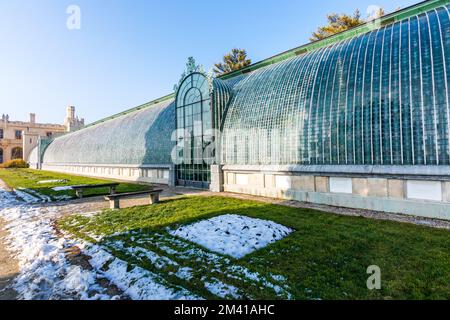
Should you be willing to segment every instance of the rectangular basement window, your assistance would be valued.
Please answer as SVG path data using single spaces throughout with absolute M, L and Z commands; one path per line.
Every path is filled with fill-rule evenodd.
M 353 193 L 352 188 L 352 179 L 350 178 L 330 177 L 329 181 L 330 187 L 330 192 L 335 193 L 340 193 L 351 194 Z
M 407 198 L 410 199 L 431 200 L 432 201 L 442 201 L 442 183 L 438 181 L 425 181 L 407 180 Z

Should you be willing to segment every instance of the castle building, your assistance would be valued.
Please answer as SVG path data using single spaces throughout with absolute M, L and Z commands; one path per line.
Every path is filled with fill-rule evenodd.
M 73 106 L 68 106 L 67 109 L 67 114 L 64 120 L 64 126 L 66 127 L 66 131 L 69 132 L 73 132 L 78 130 L 84 127 L 85 123 L 84 118 L 79 119 L 75 114 L 75 107 Z
M 298 47 L 231 73 L 215 78 L 205 72 L 191 59 L 174 93 L 124 112 L 99 121 L 52 141 L 42 154 L 42 169 L 93 176 L 184 186 L 309 202 L 328 205 L 450 219 L 450 94 L 449 90 L 450 62 L 450 25 L 448 0 L 429 0 L 317 42 Z M 36 151 L 30 161 L 40 161 Z
M 78 119 L 75 115 L 75 107 L 69 107 L 66 119 L 65 120 L 64 125 L 56 124 L 36 123 L 36 116 L 34 113 L 30 113 L 28 122 L 18 121 L 11 121 L 9 115 L 3 114 L 1 119 L 0 128 L 0 164 L 15 159 L 28 159 L 31 151 L 38 145 L 39 140 L 43 139 L 50 140 L 62 135 L 68 132 L 72 132 L 81 128 L 84 124 L 84 119 Z

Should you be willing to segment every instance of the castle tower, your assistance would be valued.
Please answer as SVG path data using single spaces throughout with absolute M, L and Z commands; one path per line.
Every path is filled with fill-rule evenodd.
M 75 107 L 73 106 L 68 106 L 67 109 L 67 117 L 71 119 L 74 119 L 75 117 Z
M 80 118 L 76 117 L 75 111 L 75 107 L 73 106 L 68 106 L 67 109 L 66 113 L 66 117 L 64 121 L 64 124 L 66 127 L 67 132 L 71 132 L 76 131 L 84 127 L 84 120 L 83 118 L 79 119 Z

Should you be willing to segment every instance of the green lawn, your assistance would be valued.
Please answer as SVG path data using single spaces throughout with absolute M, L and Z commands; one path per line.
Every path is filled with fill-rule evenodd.
M 78 237 L 95 243 L 94 236 L 106 236 L 98 243 L 117 257 L 161 275 L 169 283 L 182 286 L 194 293 L 206 298 L 213 299 L 218 297 L 205 289 L 205 282 L 217 279 L 226 284 L 238 288 L 242 298 L 261 299 L 281 299 L 289 297 L 296 299 L 450 299 L 450 232 L 408 224 L 329 214 L 307 209 L 300 209 L 223 197 L 186 197 L 175 200 L 169 200 L 155 205 L 130 208 L 113 211 L 107 210 L 95 217 L 75 216 L 65 218 L 59 222 L 60 227 Z M 178 225 L 223 214 L 237 214 L 271 220 L 297 230 L 285 238 L 238 260 L 214 254 L 194 244 L 172 236 L 166 231 L 167 227 L 174 228 Z M 367 289 L 366 282 L 369 275 L 365 272 L 371 264 L 381 267 L 382 289 L 373 291 Z M 191 279 L 185 281 L 174 275 L 183 268 L 193 269 Z M 259 273 L 259 279 L 251 280 L 244 275 L 247 271 Z M 149 251 L 159 257 L 151 262 L 148 256 Z M 167 259 L 176 263 L 166 263 Z
M 27 191 L 32 194 L 36 192 L 40 194 L 48 196 L 53 199 L 56 197 L 65 196 L 75 197 L 75 191 L 72 190 L 58 191 L 51 190 L 55 187 L 88 184 L 95 184 L 108 183 L 113 181 L 108 180 L 85 177 L 53 172 L 29 169 L 0 169 L 0 179 L 4 181 L 10 188 L 18 189 L 23 188 Z M 116 190 L 119 192 L 131 192 L 149 189 L 149 186 L 130 183 L 121 183 Z M 97 189 L 85 190 L 83 195 L 87 197 L 92 196 L 108 194 L 110 190 L 107 188 L 101 188 Z M 50 180 L 64 180 L 64 182 L 42 184 L 37 182 Z

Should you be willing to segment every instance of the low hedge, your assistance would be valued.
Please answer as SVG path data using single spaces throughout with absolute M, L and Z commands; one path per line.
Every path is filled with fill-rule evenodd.
M 0 164 L 0 168 L 27 168 L 30 166 L 24 160 L 20 159 L 14 159 L 16 160 L 11 160 L 6 162 L 2 164 Z

